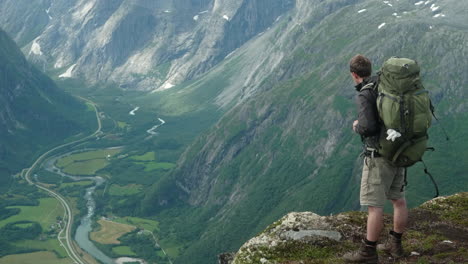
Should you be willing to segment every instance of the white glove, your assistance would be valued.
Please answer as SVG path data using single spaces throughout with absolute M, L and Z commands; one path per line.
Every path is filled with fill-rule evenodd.
M 393 143 L 396 139 L 396 138 L 401 137 L 401 134 L 395 130 L 393 129 L 388 129 L 387 131 L 387 135 L 388 135 L 386 139 L 390 141 L 390 139 Z

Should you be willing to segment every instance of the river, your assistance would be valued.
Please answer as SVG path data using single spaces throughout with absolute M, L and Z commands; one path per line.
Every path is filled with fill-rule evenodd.
M 113 259 L 105 254 L 96 247 L 93 242 L 89 239 L 89 235 L 92 230 L 92 219 L 94 215 L 96 206 L 93 195 L 96 188 L 106 182 L 105 179 L 99 176 L 77 176 L 66 174 L 54 165 L 57 160 L 63 157 L 74 153 L 82 151 L 75 151 L 51 158 L 45 163 L 44 168 L 48 171 L 76 181 L 89 180 L 94 180 L 95 185 L 87 188 L 84 197 L 86 201 L 87 210 L 87 214 L 81 218 L 81 222 L 76 231 L 74 238 L 80 247 L 91 255 L 96 259 L 106 264 L 116 264 L 127 262 L 138 262 L 145 264 L 144 260 L 126 257 L 115 259 Z

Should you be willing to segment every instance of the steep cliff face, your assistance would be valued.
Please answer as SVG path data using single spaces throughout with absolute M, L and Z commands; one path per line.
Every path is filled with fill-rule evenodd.
M 220 258 L 220 264 L 247 264 L 302 263 L 306 264 L 319 263 L 344 263 L 341 259 L 342 255 L 358 246 L 365 234 L 366 214 L 359 212 L 350 212 L 332 216 L 322 216 L 309 212 L 294 213 L 285 216 L 268 227 L 261 233 L 244 244 L 231 260 L 224 260 L 226 255 Z M 449 197 L 442 197 L 429 201 L 410 211 L 408 229 L 403 238 L 404 257 L 397 261 L 403 263 L 466 263 L 468 259 L 465 250 L 468 243 L 468 222 L 466 222 L 468 201 L 468 193 L 460 193 Z M 379 263 L 395 263 L 395 259 L 384 252 L 380 252 Z M 385 215 L 385 222 L 389 230 L 391 227 L 391 216 Z M 381 234 L 381 244 L 387 238 L 388 234 Z
M 445 165 L 458 157 L 465 157 L 467 153 L 461 142 L 466 136 L 466 103 L 460 99 L 466 97 L 466 90 L 462 88 L 467 81 L 468 63 L 462 59 L 467 53 L 467 22 L 463 22 L 461 10 L 468 9 L 454 0 L 424 5 L 417 2 L 344 1 L 297 1 L 297 8 L 288 16 L 269 30 L 234 53 L 229 60 L 242 62 L 242 55 L 254 50 L 267 50 L 273 46 L 281 51 L 271 56 L 281 55 L 276 66 L 242 103 L 231 110 L 212 128 L 197 139 L 181 158 L 172 176 L 186 202 L 196 210 L 194 221 L 200 224 L 199 239 L 189 246 L 184 256 L 194 256 L 199 252 L 212 252 L 219 248 L 234 248 L 239 246 L 238 242 L 249 233 L 254 234 L 289 210 L 310 210 L 325 214 L 358 207 L 358 184 L 362 161 L 357 157 L 361 151 L 359 137 L 352 134 L 351 125 L 355 118 L 354 91 L 349 75 L 348 60 L 357 53 L 363 53 L 370 57 L 377 70 L 384 60 L 395 55 L 417 59 L 422 67 L 424 84 L 431 93 L 445 128 L 450 131 L 453 141 L 445 142 L 441 132 L 441 124 L 436 122 L 431 131 L 431 143 L 438 151 L 426 154 L 426 159 L 445 194 L 464 190 L 461 186 L 452 184 L 454 177 L 466 182 L 467 159 L 455 166 Z M 416 205 L 431 197 L 433 188 L 417 166 L 410 170 L 408 197 L 411 204 Z
M 43 148 L 52 144 L 83 129 L 81 121 L 77 114 L 85 112 L 85 107 L 74 98 L 58 89 L 50 79 L 28 63 L 20 50 L 4 31 L 0 30 L 0 86 L 0 176 L 1 180 L 10 179 L 11 173 L 28 164 L 33 157 Z
M 53 67 L 61 70 L 61 77 L 81 77 L 92 83 L 113 81 L 125 88 L 156 91 L 165 90 L 201 75 L 223 60 L 225 56 L 273 24 L 278 17 L 287 12 L 294 6 L 294 0 L 277 0 L 273 1 L 261 0 L 250 1 L 218 0 L 175 0 L 165 1 L 130 0 L 106 1 L 100 0 L 38 1 L 31 5 L 26 1 L 5 0 L 0 5 L 0 24 L 21 43 L 30 58 L 46 68 Z M 18 20 L 16 14 L 24 19 Z

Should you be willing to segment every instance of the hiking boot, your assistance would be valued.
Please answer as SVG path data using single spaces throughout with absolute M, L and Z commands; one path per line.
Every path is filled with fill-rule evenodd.
M 377 247 L 378 250 L 381 250 L 388 253 L 389 254 L 394 258 L 400 258 L 404 256 L 404 253 L 401 240 L 401 234 L 399 239 L 392 230 L 391 232 L 390 230 L 390 234 L 388 238 L 385 242 L 384 244 L 379 244 Z
M 378 257 L 376 249 L 376 246 L 367 245 L 364 241 L 363 241 L 361 246 L 359 250 L 347 253 L 341 258 L 347 263 L 359 263 L 374 264 L 378 264 Z

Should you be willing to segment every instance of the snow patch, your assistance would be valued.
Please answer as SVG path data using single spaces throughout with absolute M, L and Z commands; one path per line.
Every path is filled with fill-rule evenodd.
M 203 10 L 205 11 L 199 12 L 199 14 L 203 14 L 208 12 L 208 10 Z
M 32 44 L 31 49 L 29 53 L 30 55 L 31 53 L 37 55 L 42 56 L 43 54 L 41 50 L 41 48 L 39 44 L 35 39 Z
M 430 1 L 427 1 L 423 4 L 426 5 L 430 3 Z
M 441 17 L 445 17 L 445 15 L 440 13 L 433 16 L 435 18 Z
M 171 13 L 171 11 L 169 10 L 166 10 L 162 12 L 166 13 Z
M 393 5 L 389 3 L 387 3 L 388 6 L 393 7 Z
M 399 15 L 397 13 L 393 13 L 392 15 L 397 17 Z
M 439 6 L 437 6 L 434 4 L 432 4 L 430 8 L 433 12 L 434 12 L 439 9 Z
M 131 111 L 129 113 L 130 115 L 135 116 L 135 112 L 139 110 L 140 107 L 136 107 Z
M 169 82 L 167 82 L 157 90 L 166 90 L 174 87 L 175 85 Z
M 419 5 L 424 4 L 424 1 L 420 1 L 416 3 L 415 4 L 415 5 Z
M 195 15 L 193 18 L 193 20 L 198 21 L 199 17 L 199 15 Z
M 360 13 L 367 11 L 367 9 L 362 9 L 357 12 Z
M 386 23 L 383 23 L 379 25 L 378 28 L 379 29 L 380 29 L 386 25 Z
M 433 26 L 430 26 L 429 29 L 433 29 Z
M 227 15 L 223 15 L 223 18 L 228 21 L 229 21 L 229 17 Z
M 72 72 L 74 69 L 76 65 L 77 64 L 74 64 L 66 70 L 67 71 L 62 74 L 58 76 L 60 77 L 58 78 L 71 78 L 72 76 Z

